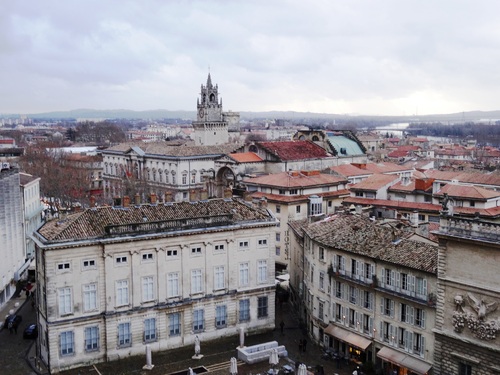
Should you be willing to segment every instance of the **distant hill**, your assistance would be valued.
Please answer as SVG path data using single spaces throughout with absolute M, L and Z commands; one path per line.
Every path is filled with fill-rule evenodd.
M 396 122 L 452 122 L 475 121 L 486 119 L 500 119 L 500 110 L 494 111 L 474 111 L 446 114 L 425 115 L 417 116 L 383 116 L 361 115 L 337 114 L 285 111 L 251 112 L 243 111 L 239 112 L 242 119 L 284 119 L 295 120 L 314 119 L 327 121 L 328 120 L 363 120 L 385 121 Z M 36 119 L 86 119 L 90 120 L 117 119 L 125 119 L 130 120 L 139 119 L 150 120 L 167 119 L 173 119 L 194 120 L 196 117 L 196 111 L 175 111 L 159 109 L 155 110 L 137 111 L 121 109 L 107 110 L 83 109 L 74 109 L 76 110 L 28 114 L 28 117 Z M 21 115 L 15 114 L 2 114 L 0 118 L 13 117 L 18 117 Z

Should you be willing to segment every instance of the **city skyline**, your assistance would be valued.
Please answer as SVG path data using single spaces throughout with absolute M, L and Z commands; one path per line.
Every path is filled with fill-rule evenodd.
M 500 34 L 495 28 L 495 10 L 500 10 L 498 2 L 483 0 L 474 3 L 450 1 L 430 2 L 382 0 L 378 2 L 301 1 L 253 2 L 201 1 L 158 1 L 58 2 L 50 0 L 25 6 L 23 2 L 3 3 L 0 17 L 3 27 L 0 32 L 0 79 L 3 89 L 0 95 L 0 113 L 33 113 L 74 110 L 80 108 L 146 110 L 194 110 L 200 87 L 210 71 L 214 84 L 218 84 L 225 109 L 235 111 L 289 111 L 359 115 L 384 115 L 407 116 L 497 109 L 496 64 Z

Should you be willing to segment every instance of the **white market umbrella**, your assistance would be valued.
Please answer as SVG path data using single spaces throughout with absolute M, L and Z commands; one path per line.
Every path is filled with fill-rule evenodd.
M 235 357 L 232 357 L 230 360 L 230 373 L 234 375 L 238 373 L 237 365 L 237 361 Z
M 307 368 L 305 364 L 303 363 L 301 363 L 298 368 L 297 374 L 295 375 L 307 375 Z

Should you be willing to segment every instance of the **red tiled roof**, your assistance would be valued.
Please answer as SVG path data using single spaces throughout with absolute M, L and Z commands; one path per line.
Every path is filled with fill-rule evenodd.
M 374 173 L 388 173 L 395 172 L 412 171 L 413 168 L 406 166 L 390 162 L 381 162 L 379 163 L 366 163 L 366 169 L 373 172 Z
M 342 165 L 334 166 L 330 168 L 330 169 L 338 174 L 346 177 L 353 176 L 360 176 L 365 175 L 367 176 L 373 174 L 373 172 L 367 170 L 361 169 L 351 164 L 344 164 Z
M 260 192 L 255 192 L 250 195 L 251 198 L 258 199 L 265 197 L 269 201 L 273 202 L 289 203 L 287 204 L 307 201 L 312 195 L 314 195 L 325 198 L 344 198 L 348 197 L 350 193 L 348 189 L 342 189 L 344 190 L 317 193 L 306 195 L 286 195 L 272 194 Z
M 425 172 L 426 176 L 433 178 L 436 180 L 447 181 L 456 180 L 463 183 L 479 184 L 484 185 L 500 186 L 500 175 L 493 173 L 471 173 L 463 172 L 441 171 L 432 169 Z
M 331 156 L 321 147 L 310 141 L 276 141 L 274 142 L 258 142 L 257 144 L 271 154 L 276 155 L 281 161 L 290 160 L 298 160 L 320 158 L 325 158 Z
M 393 208 L 397 209 L 414 210 L 437 213 L 442 209 L 442 206 L 438 204 L 424 203 L 420 203 L 404 201 L 391 200 L 373 199 L 354 197 L 351 197 L 344 199 L 343 204 L 346 205 L 354 204 L 354 205 L 358 204 L 366 206 L 372 205 L 372 206 Z
M 485 201 L 492 198 L 496 198 L 500 197 L 500 192 L 495 191 L 486 189 L 476 186 L 464 185 L 446 184 L 434 195 L 438 196 L 442 196 L 446 193 L 451 197 L 453 197 L 459 200 L 469 199 Z
M 370 176 L 364 180 L 351 186 L 351 190 L 364 190 L 373 191 L 378 190 L 388 185 L 392 182 L 394 182 L 400 178 L 396 175 L 376 174 Z
M 258 162 L 262 162 L 263 160 L 262 158 L 253 152 L 245 152 L 243 153 L 233 153 L 229 154 L 230 157 L 236 161 L 241 163 Z
M 245 183 L 270 186 L 289 188 L 294 187 L 300 187 L 322 185 L 320 186 L 331 185 L 338 185 L 342 183 L 347 183 L 346 179 L 334 175 L 317 173 L 293 171 L 291 172 L 284 172 L 272 174 L 251 178 L 244 179 Z

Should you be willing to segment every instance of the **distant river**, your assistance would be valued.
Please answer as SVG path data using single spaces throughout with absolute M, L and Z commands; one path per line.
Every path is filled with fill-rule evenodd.
M 376 131 L 383 135 L 387 133 L 392 134 L 394 137 L 401 138 L 403 137 L 403 131 L 409 127 L 409 123 L 394 123 L 392 124 L 386 125 L 374 128 Z M 452 143 L 451 139 L 445 137 L 441 137 L 423 136 L 432 142 L 441 143 Z

